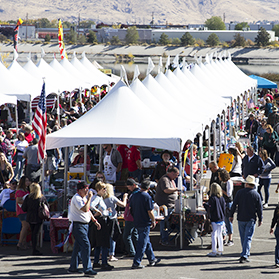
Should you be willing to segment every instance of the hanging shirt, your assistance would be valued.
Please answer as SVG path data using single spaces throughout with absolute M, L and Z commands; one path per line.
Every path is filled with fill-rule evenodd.
M 116 171 L 117 169 L 113 164 L 111 160 L 111 154 L 113 153 L 110 153 L 110 155 L 106 154 L 106 156 L 104 158 L 104 173 L 107 181 L 112 182 L 114 183 L 116 180 Z

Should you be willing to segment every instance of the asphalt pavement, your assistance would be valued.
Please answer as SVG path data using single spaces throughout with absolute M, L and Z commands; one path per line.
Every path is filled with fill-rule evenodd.
M 278 202 L 279 194 L 274 193 L 279 179 L 279 170 L 277 167 L 272 174 L 272 183 L 270 189 L 270 200 L 269 207 L 264 210 L 263 225 L 256 228 L 252 243 L 251 254 L 249 263 L 240 264 L 238 260 L 240 256 L 241 246 L 238 231 L 236 217 L 234 223 L 234 246 L 228 247 L 224 247 L 224 252 L 222 257 L 210 258 L 206 256 L 211 250 L 205 249 L 211 242 L 210 236 L 203 237 L 203 248 L 199 237 L 192 243 L 181 250 L 174 246 L 164 247 L 159 245 L 159 226 L 151 234 L 151 239 L 156 257 L 161 258 L 161 262 L 155 267 L 146 267 L 141 270 L 131 270 L 132 259 L 117 254 L 118 261 L 111 263 L 116 267 L 111 271 L 99 271 L 95 278 L 145 278 L 159 279 L 170 278 L 180 279 L 205 278 L 212 278 L 216 279 L 221 278 L 252 278 L 256 279 L 261 278 L 278 278 L 279 272 L 279 268 L 274 268 L 274 259 L 275 237 L 270 235 L 269 231 L 274 209 Z M 15 245 L 4 246 L 0 246 L 0 278 L 80 278 L 84 275 L 67 274 L 71 253 L 66 253 L 52 254 L 50 247 L 50 242 L 44 242 L 42 250 L 43 256 L 31 256 L 31 250 L 23 251 L 17 251 Z M 147 259 L 143 259 L 142 264 L 147 266 L 148 262 Z

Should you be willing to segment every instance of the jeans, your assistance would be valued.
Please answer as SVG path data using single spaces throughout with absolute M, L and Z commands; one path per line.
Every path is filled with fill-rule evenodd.
M 25 160 L 22 155 L 17 155 L 16 165 L 14 173 L 14 178 L 17 178 L 18 176 L 18 181 L 21 177 L 23 172 L 23 168 L 25 161 Z
M 109 255 L 110 255 L 114 256 L 115 254 L 116 243 L 110 236 L 110 242 Z
M 103 265 L 107 264 L 108 247 L 101 247 L 99 246 L 94 248 L 94 264 L 99 262 L 99 260 L 101 249 L 102 251 L 102 263 Z
M 12 166 L 12 155 L 8 154 L 10 155 L 6 155 L 7 160 Z
M 265 203 L 268 203 L 269 197 L 269 189 L 271 182 L 271 178 L 263 178 L 265 179 L 260 178 L 259 180 L 258 193 L 260 194 L 261 198 L 262 201 L 263 199 L 263 195 L 262 197 L 261 190 L 262 186 L 264 186 L 265 198 Z
M 277 225 L 274 233 L 274 234 L 276 238 L 275 254 L 275 264 L 279 264 L 279 228 Z
M 150 230 L 150 226 L 145 227 L 137 228 L 139 236 L 139 237 L 136 248 L 136 253 L 133 262 L 134 265 L 140 265 L 143 258 L 144 254 L 145 253 L 150 263 L 151 262 L 155 260 L 155 256 L 153 252 L 152 244 L 151 244 L 149 236 Z
M 233 225 L 229 220 L 229 214 L 226 213 L 225 217 L 225 221 L 227 233 L 229 236 L 229 234 L 233 234 Z M 231 209 L 233 202 L 230 202 L 226 203 L 226 210 L 231 210 Z
M 239 235 L 240 235 L 242 248 L 241 257 L 247 258 L 250 256 L 250 252 L 252 239 L 254 233 L 255 227 L 255 222 L 254 220 L 252 221 L 238 221 Z
M 218 250 L 219 252 L 223 252 L 223 244 L 222 227 L 223 223 L 219 223 L 211 222 L 213 231 L 211 232 L 212 246 L 212 252 L 215 253 L 217 252 L 217 241 L 218 243 Z
M 88 272 L 86 271 L 92 270 L 91 261 L 90 257 L 91 249 L 90 243 L 88 237 L 88 233 L 89 225 L 75 222 L 73 224 L 73 231 L 72 231 L 74 238 L 75 236 L 75 241 L 73 250 L 71 258 L 70 267 L 69 269 L 73 271 L 78 269 L 79 261 L 79 257 L 81 258 L 83 266 L 83 272 Z
M 169 227 L 168 221 L 169 217 L 172 213 L 174 210 L 174 208 L 168 208 L 168 216 L 165 217 L 164 220 L 161 220 L 160 225 L 160 231 L 161 241 L 164 242 L 168 242 L 169 234 L 168 226 Z
M 134 226 L 134 222 L 130 221 L 125 221 L 125 225 L 123 235 L 123 239 L 127 252 L 131 255 L 135 255 L 135 251 L 134 244 L 132 243 L 137 243 L 138 239 L 138 232 L 136 228 Z

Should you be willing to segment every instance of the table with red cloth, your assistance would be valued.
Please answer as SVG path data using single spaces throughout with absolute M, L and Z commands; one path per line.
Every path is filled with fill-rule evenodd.
M 205 214 L 204 212 L 200 212 L 194 213 L 192 212 L 186 213 L 186 211 L 183 217 L 183 223 L 186 224 L 203 224 L 205 220 Z M 172 213 L 171 218 L 171 223 L 174 224 L 180 224 L 180 214 L 178 213 Z
M 206 212 L 200 212 L 192 213 L 194 212 L 186 213 L 185 211 L 184 221 L 185 223 L 190 224 L 195 224 L 195 223 L 199 224 L 203 224 L 205 220 L 205 216 Z
M 58 231 L 64 229 L 68 229 L 69 227 L 69 219 L 67 218 L 51 218 L 50 221 L 50 232 L 49 232 L 51 244 L 51 249 L 54 254 L 57 254 L 58 252 L 58 248 L 54 247 L 59 243 L 57 243 L 58 239 Z
M 203 247 L 203 240 L 201 234 L 196 233 L 199 227 L 201 229 L 205 221 L 206 212 L 205 211 L 201 211 L 199 212 L 183 212 L 183 220 L 182 225 L 184 233 L 183 241 L 184 240 L 185 242 L 185 238 L 189 240 L 188 241 L 187 245 L 189 245 L 195 238 L 194 234 L 195 235 L 196 235 L 200 238 L 201 242 L 201 247 Z M 174 225 L 176 225 L 176 229 L 179 229 L 180 223 L 180 214 L 178 213 L 172 213 L 170 217 L 170 223 Z M 178 230 L 175 236 L 175 246 L 176 244 L 176 240 L 180 233 Z M 192 232 L 194 231 L 195 233 Z

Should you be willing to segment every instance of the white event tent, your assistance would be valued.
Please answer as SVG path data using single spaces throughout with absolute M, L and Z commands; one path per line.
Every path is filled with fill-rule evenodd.
M 180 151 L 182 142 L 193 137 L 193 133 L 187 129 L 183 129 L 179 123 L 174 122 L 171 118 L 161 119 L 145 104 L 120 80 L 105 97 L 94 107 L 88 112 L 70 125 L 58 131 L 47 136 L 46 147 L 48 149 L 78 145 L 112 143 L 113 144 L 124 144 L 154 147 L 176 151 Z M 92 123 L 92 129 L 89 129 L 90 123 Z
M 85 52 L 83 52 L 82 55 L 82 59 L 80 61 L 83 66 L 90 72 L 90 74 L 95 76 L 99 79 L 101 80 L 108 81 L 104 83 L 101 85 L 110 83 L 112 82 L 117 83 L 115 82 L 119 81 L 114 78 L 108 76 L 99 70 L 97 68 L 94 64 L 89 61 L 85 55 Z
M 96 72 L 100 72 L 101 73 L 100 71 L 96 69 L 98 71 L 94 72 L 92 71 L 92 67 L 88 68 L 85 66 L 79 61 L 74 52 L 74 56 L 70 63 L 81 73 L 82 73 L 84 77 L 86 77 L 87 80 L 90 80 L 91 86 L 95 86 L 96 85 L 101 86 L 104 84 L 109 85 L 110 81 L 109 82 L 109 77 L 106 75 L 101 75 L 97 74 Z M 92 63 L 88 61 L 93 67 L 95 67 Z

